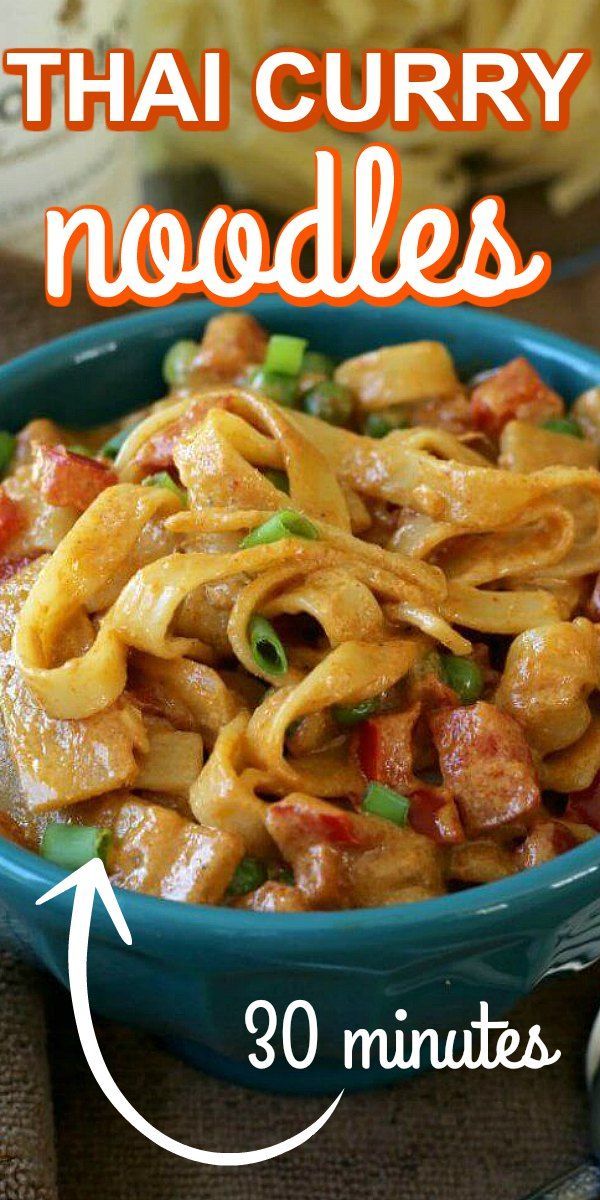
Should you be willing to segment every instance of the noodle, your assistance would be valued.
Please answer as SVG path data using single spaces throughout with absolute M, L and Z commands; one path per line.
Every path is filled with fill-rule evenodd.
M 153 138 L 153 161 L 188 166 L 199 161 L 215 166 L 224 175 L 228 195 L 289 214 L 313 203 L 313 150 L 325 144 L 341 152 L 344 187 L 344 227 L 347 231 L 346 253 L 351 250 L 354 160 L 371 135 L 333 129 L 320 123 L 313 129 L 284 134 L 260 124 L 250 103 L 252 73 L 264 53 L 279 46 L 306 46 L 317 54 L 330 47 L 346 47 L 358 73 L 365 48 L 434 46 L 452 53 L 470 48 L 544 48 L 555 61 L 566 48 L 585 46 L 593 51 L 593 63 L 572 99 L 569 129 L 548 131 L 540 128 L 534 101 L 532 128 L 514 134 L 492 120 L 481 132 L 438 130 L 423 120 L 415 131 L 401 132 L 385 125 L 374 133 L 375 140 L 388 142 L 402 155 L 404 188 L 401 218 L 432 203 L 455 207 L 467 199 L 475 184 L 468 160 L 484 161 L 476 185 L 502 192 L 511 184 L 544 181 L 552 210 L 568 213 L 600 187 L 600 165 L 595 149 L 595 124 L 600 88 L 598 57 L 600 30 L 596 0 L 566 5 L 544 0 L 428 0 L 398 6 L 393 0 L 364 0 L 341 4 L 340 0 L 313 0 L 308 4 L 280 5 L 268 0 L 192 0 L 137 0 L 137 42 L 145 56 L 158 43 L 181 48 L 194 72 L 199 52 L 216 45 L 228 49 L 231 65 L 231 120 L 228 130 L 195 136 L 161 124 Z
M 0 659 L 2 712 L 19 779 L 20 801 L 11 811 L 17 838 L 45 853 L 45 826 L 67 838 L 72 824 L 100 825 L 113 837 L 111 873 L 123 886 L 192 902 L 240 904 L 270 912 L 410 901 L 513 872 L 567 849 L 600 828 L 600 649 L 596 577 L 600 571 L 600 419 L 594 427 L 588 393 L 567 417 L 561 400 L 524 360 L 516 360 L 470 386 L 460 383 L 446 349 L 429 342 L 386 348 L 339 364 L 309 352 L 288 382 L 287 406 L 272 399 L 271 344 L 250 316 L 214 317 L 194 359 L 177 378 L 174 394 L 116 432 L 114 468 L 107 460 L 112 441 L 96 456 L 69 452 L 66 431 L 22 432 L 18 460 L 0 493 Z M 59 537 L 55 513 L 69 514 Z M 585 414 L 587 438 L 576 420 Z

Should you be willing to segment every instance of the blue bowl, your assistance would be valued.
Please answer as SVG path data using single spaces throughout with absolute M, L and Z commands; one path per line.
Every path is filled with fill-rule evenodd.
M 91 1002 L 97 1013 L 152 1031 L 169 1041 L 179 1053 L 211 1072 L 256 1088 L 313 1093 L 391 1083 L 401 1074 L 379 1065 L 343 1067 L 343 1030 L 382 1028 L 393 1039 L 396 1029 L 466 1029 L 484 1000 L 496 1020 L 548 974 L 600 958 L 600 837 L 543 866 L 507 880 L 421 903 L 367 910 L 323 913 L 270 914 L 182 905 L 121 891 L 117 894 L 134 939 L 130 949 L 120 941 L 101 905 L 96 905 L 88 961 Z M 106 322 L 37 349 L 0 369 L 0 426 L 16 428 L 37 414 L 81 426 L 108 419 L 162 394 L 160 363 L 172 340 L 197 335 L 214 307 L 201 301 Z M 250 307 L 271 329 L 304 333 L 315 347 L 342 356 L 400 340 L 423 338 L 444 340 L 465 374 L 501 363 L 518 354 L 528 355 L 551 385 L 568 398 L 600 380 L 600 354 L 555 335 L 472 308 L 434 309 L 407 302 L 394 310 L 379 310 L 360 303 L 344 311 L 323 307 L 298 310 L 268 296 Z M 36 910 L 35 899 L 59 880 L 61 871 L 30 853 L 0 840 L 0 905 L 14 941 L 67 985 L 67 939 L 73 895 L 64 895 Z M 301 1070 L 288 1065 L 275 1038 L 276 1058 L 270 1069 L 258 1070 L 247 1059 L 256 1047 L 244 1024 L 245 1008 L 257 998 L 272 1001 L 281 1023 L 287 1004 L 301 998 L 314 1006 L 318 1022 L 318 1052 L 311 1066 Z M 302 1014 L 295 1018 L 296 1054 L 301 1057 L 306 1028 Z M 408 1010 L 401 1026 L 394 1012 Z

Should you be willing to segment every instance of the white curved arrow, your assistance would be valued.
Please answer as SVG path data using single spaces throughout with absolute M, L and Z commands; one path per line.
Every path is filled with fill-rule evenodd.
M 131 934 L 101 860 L 95 857 L 36 900 L 37 905 L 43 904 L 71 888 L 75 889 L 68 944 L 68 960 L 69 980 L 74 1016 L 83 1052 L 91 1072 L 107 1099 L 126 1121 L 152 1142 L 175 1155 L 197 1162 L 215 1166 L 240 1166 L 259 1163 L 282 1155 L 302 1145 L 318 1132 L 330 1118 L 343 1095 L 343 1090 L 323 1114 L 304 1130 L 276 1144 L 257 1150 L 224 1153 L 212 1152 L 186 1145 L 162 1133 L 137 1112 L 120 1090 L 108 1070 L 96 1038 L 89 1002 L 87 979 L 87 958 L 90 930 L 95 894 L 98 893 L 122 940 L 128 945 L 132 944 Z

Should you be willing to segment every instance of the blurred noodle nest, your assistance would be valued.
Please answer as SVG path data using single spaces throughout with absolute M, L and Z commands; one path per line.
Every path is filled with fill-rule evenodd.
M 324 144 L 339 149 L 343 162 L 345 221 L 349 239 L 352 231 L 352 174 L 355 157 L 368 139 L 390 142 L 400 153 L 403 166 L 402 217 L 433 203 L 459 207 L 473 187 L 503 191 L 516 183 L 545 182 L 551 209 L 564 214 L 596 191 L 600 182 L 600 165 L 596 151 L 596 119 L 600 89 L 600 72 L 595 53 L 600 43 L 600 5 L 594 0 L 569 5 L 543 0 L 415 0 L 401 5 L 392 0 L 313 0 L 288 5 L 263 0 L 137 0 L 137 50 L 147 56 L 156 44 L 180 47 L 194 70 L 199 51 L 220 45 L 229 51 L 231 66 L 231 122 L 223 132 L 183 133 L 172 123 L 162 123 L 148 144 L 154 164 L 209 164 L 221 173 L 229 195 L 288 215 L 312 203 L 314 188 L 313 149 Z M 572 98 L 570 127 L 563 131 L 544 131 L 535 117 L 539 109 L 533 89 L 524 94 L 534 114 L 530 131 L 506 131 L 491 117 L 484 131 L 436 131 L 424 117 L 414 132 L 393 131 L 387 123 L 373 133 L 341 132 L 322 122 L 311 129 L 291 133 L 272 130 L 259 121 L 250 102 L 252 74 L 259 59 L 271 49 L 292 45 L 319 52 L 332 47 L 348 49 L 355 65 L 359 97 L 361 56 L 366 49 L 424 46 L 455 52 L 470 48 L 543 48 L 555 62 L 566 48 L 585 46 L 593 51 L 592 65 Z
M 567 413 L 562 399 L 523 357 L 463 382 L 445 345 L 423 341 L 385 346 L 337 363 L 296 335 L 266 333 L 249 313 L 213 316 L 200 342 L 182 341 L 169 348 L 163 367 L 170 395 L 106 428 L 72 432 L 43 417 L 0 439 L 0 704 L 8 748 L 0 832 L 70 868 L 104 847 L 114 881 L 137 891 L 190 902 L 234 904 L 269 911 L 362 907 L 424 899 L 543 863 L 600 832 L 600 388 L 589 389 Z

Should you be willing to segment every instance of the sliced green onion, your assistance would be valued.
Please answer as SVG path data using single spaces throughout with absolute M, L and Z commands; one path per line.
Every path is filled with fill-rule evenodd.
M 256 859 L 248 856 L 243 858 L 237 867 L 227 888 L 227 894 L 231 896 L 242 896 L 254 890 L 267 880 L 267 872 L 263 863 Z
M 323 379 L 307 392 L 303 397 L 302 406 L 305 412 L 326 422 L 338 426 L 342 426 L 348 423 L 352 415 L 353 409 L 353 397 L 349 388 L 330 379 Z
M 93 452 L 88 448 L 80 444 L 69 444 L 67 447 L 68 452 L 89 458 L 94 458 L 95 456 Z
M 270 337 L 264 362 L 264 367 L 267 372 L 273 372 L 289 376 L 297 376 L 302 368 L 305 349 L 308 343 L 307 339 L 281 334 L 275 334 Z
M 367 416 L 363 428 L 363 433 L 367 436 L 374 438 L 382 438 L 395 429 L 400 429 L 408 427 L 408 422 L 405 415 L 396 414 L 393 410 L 382 410 L 384 411 L 369 413 Z
M 251 388 L 259 392 L 272 401 L 284 407 L 294 407 L 297 399 L 297 378 L 283 374 L 264 370 L 261 366 L 251 371 L 248 382 Z
M 351 727 L 361 722 L 378 711 L 380 700 L 379 696 L 362 701 L 353 706 L 345 706 L 339 705 L 333 706 L 332 712 L 337 722 L 342 726 Z
M 9 467 L 15 451 L 16 445 L 16 437 L 7 431 L 0 430 L 0 474 L 3 474 Z
M 377 782 L 370 782 L 362 802 L 361 808 L 363 812 L 369 813 L 390 821 L 400 826 L 404 826 L 407 822 L 410 806 L 410 802 L 408 798 Z
M 279 490 L 289 495 L 289 480 L 287 474 L 283 471 L 272 469 L 267 469 L 263 471 L 264 477 L 275 487 Z
M 266 674 L 272 676 L 281 676 L 287 672 L 288 664 L 285 650 L 275 630 L 269 621 L 261 615 L 255 615 L 250 622 L 248 635 L 252 653 L 255 663 Z
M 103 444 L 99 452 L 102 457 L 112 459 L 116 459 L 117 455 L 132 431 L 141 422 L 136 422 L 135 424 L 127 426 L 119 431 Z
M 482 670 L 476 662 L 468 658 L 448 654 L 442 656 L 441 661 L 442 675 L 445 681 L 457 694 L 463 703 L 475 702 L 481 695 L 484 687 L 484 678 Z
M 143 486 L 161 487 L 169 490 L 176 495 L 183 507 L 187 507 L 188 503 L 188 498 L 186 490 L 180 487 L 172 478 L 168 472 L 164 471 L 145 477 L 142 481 Z
M 41 845 L 41 856 L 69 871 L 74 871 L 95 857 L 99 857 L 106 866 L 112 846 L 113 836 L 109 829 L 90 826 L 72 825 L 53 821 L 45 829 Z
M 301 366 L 301 375 L 332 377 L 335 369 L 335 363 L 334 359 L 323 353 L 312 351 L 307 351 L 304 355 Z
M 176 386 L 184 383 L 194 360 L 198 352 L 198 344 L 192 340 L 182 339 L 173 344 L 166 353 L 162 365 L 162 372 L 165 382 L 171 386 Z
M 319 536 L 318 530 L 307 518 L 292 510 L 280 510 L 246 535 L 240 543 L 240 548 L 244 549 L 263 544 L 269 544 L 288 537 L 294 536 L 309 540 L 317 540 Z
M 550 418 L 542 423 L 542 428 L 555 433 L 572 436 L 580 439 L 584 439 L 584 434 L 581 428 L 575 419 L 571 417 L 564 417 L 560 418 Z

